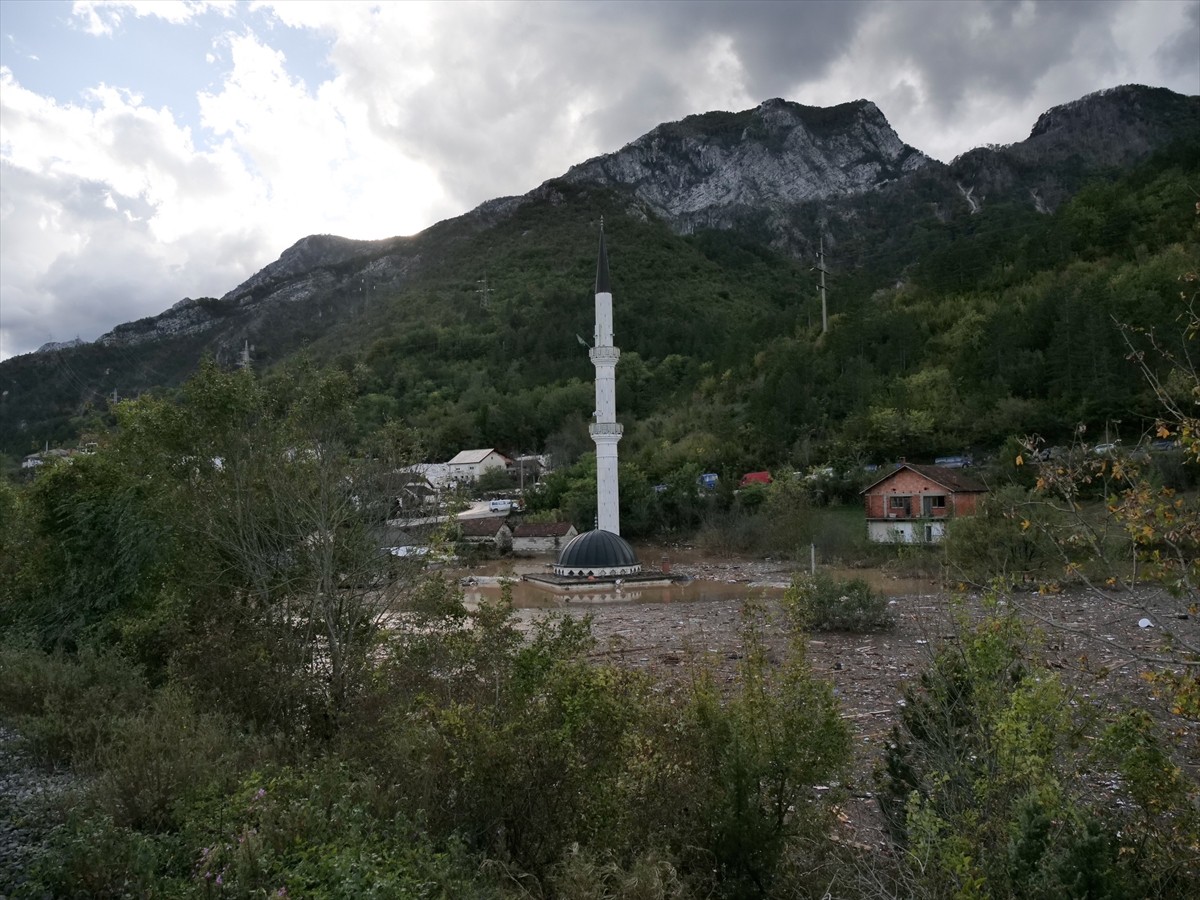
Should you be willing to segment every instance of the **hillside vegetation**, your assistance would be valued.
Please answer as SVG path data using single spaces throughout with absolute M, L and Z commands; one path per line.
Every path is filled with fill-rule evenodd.
M 834 456 L 872 461 L 997 445 L 1010 435 L 1034 431 L 1061 440 L 1080 423 L 1137 438 L 1150 422 L 1153 400 L 1129 363 L 1118 323 L 1177 333 L 1179 273 L 1195 267 L 1200 241 L 1193 207 L 1200 169 L 1169 153 L 1114 183 L 1096 182 L 1050 217 L 1016 206 L 992 208 L 946 225 L 930 222 L 911 235 L 905 265 L 862 249 L 854 258 L 828 253 L 830 330 L 822 336 L 814 274 L 805 266 L 737 233 L 713 231 L 679 237 L 652 219 L 612 214 L 615 196 L 561 186 L 558 198 L 524 206 L 512 219 L 450 249 L 412 287 L 378 302 L 346 327 L 313 337 L 310 354 L 361 376 L 357 419 L 362 437 L 393 416 L 420 431 L 431 458 L 446 458 L 466 446 L 496 446 L 507 451 L 561 450 L 569 460 L 587 447 L 585 426 L 592 408 L 590 363 L 576 336 L 590 337 L 596 225 L 605 212 L 616 310 L 619 415 L 628 429 L 622 452 L 658 479 L 686 458 L 714 470 L 809 465 Z M 477 293 L 485 276 L 490 294 Z
M 591 367 L 576 335 L 590 339 L 596 239 L 600 217 L 605 216 L 616 306 L 619 417 L 627 424 L 622 454 L 658 482 L 686 461 L 717 472 L 783 466 L 802 468 L 829 460 L 883 461 L 995 446 L 1010 435 L 1034 432 L 1059 441 L 1081 424 L 1132 443 L 1148 425 L 1152 399 L 1129 363 L 1118 323 L 1168 332 L 1179 314 L 1177 279 L 1200 255 L 1194 205 L 1200 174 L 1190 147 L 1178 144 L 1116 180 L 1096 179 L 1049 216 L 1017 202 L 986 205 L 976 214 L 943 219 L 923 212 L 910 184 L 884 205 L 867 196 L 860 210 L 871 226 L 855 235 L 831 229 L 828 245 L 830 331 L 822 336 L 813 260 L 799 261 L 773 249 L 752 228 L 677 235 L 626 195 L 554 181 L 489 228 L 455 219 L 412 239 L 413 275 L 397 285 L 339 274 L 344 287 L 298 301 L 253 339 L 256 367 L 269 369 L 299 352 L 353 375 L 356 385 L 354 439 L 363 441 L 390 419 L 415 428 L 430 459 L 445 459 L 464 447 L 495 446 L 508 453 L 550 451 L 568 464 L 589 448 L 585 426 L 592 409 Z M 9 360 L 1 447 L 14 456 L 104 430 L 111 396 L 179 385 L 194 370 L 205 344 L 202 334 L 111 348 L 96 345 Z

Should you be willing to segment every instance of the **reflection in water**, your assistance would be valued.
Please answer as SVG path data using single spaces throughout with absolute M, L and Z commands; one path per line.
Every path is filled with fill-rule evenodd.
M 532 582 L 520 581 L 512 582 L 512 601 L 515 608 L 524 609 L 568 608 L 575 606 L 586 606 L 648 603 L 699 602 L 717 600 L 742 599 L 753 596 L 776 597 L 783 595 L 780 587 L 755 587 L 750 585 L 694 580 L 688 584 L 674 584 L 656 587 L 616 588 L 610 586 L 566 592 L 551 591 Z M 464 589 L 464 598 L 469 606 L 485 601 L 500 600 L 502 588 L 499 584 L 467 585 Z
M 688 582 L 657 586 L 624 586 L 620 588 L 610 585 L 564 592 L 552 591 L 536 583 L 520 580 L 520 575 L 546 572 L 549 566 L 542 560 L 504 560 L 482 566 L 464 574 L 469 580 L 464 587 L 464 598 L 468 605 L 500 600 L 502 589 L 497 577 L 511 578 L 512 602 L 516 609 L 549 609 L 604 605 L 682 603 L 745 599 L 751 597 L 780 598 L 790 578 L 789 573 L 780 571 L 769 574 L 770 582 L 755 583 L 716 581 L 698 577 Z M 859 578 L 867 581 L 871 588 L 889 597 L 914 596 L 938 592 L 939 588 L 928 579 L 892 576 L 878 569 L 846 569 L 820 568 L 823 573 L 840 580 Z M 471 584 L 477 578 L 481 583 Z

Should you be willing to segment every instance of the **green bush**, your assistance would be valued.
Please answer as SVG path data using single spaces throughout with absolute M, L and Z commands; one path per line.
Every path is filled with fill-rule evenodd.
M 944 542 L 945 559 L 956 579 L 979 585 L 994 583 L 1015 584 L 1029 579 L 1038 580 L 1061 571 L 1062 559 L 1048 534 L 1056 517 L 1050 504 L 1039 501 L 1020 485 L 1008 484 L 985 497 L 976 515 L 959 517 L 950 522 Z
M 94 802 L 111 817 L 116 824 L 154 833 L 177 824 L 178 811 L 194 793 L 208 789 L 214 784 L 227 784 L 237 770 L 234 764 L 240 748 L 227 722 L 217 715 L 198 713 L 180 689 L 168 688 L 157 692 L 148 708 L 118 720 L 108 743 L 100 750 L 98 760 L 101 771 L 92 791 Z
M 765 639 L 765 615 L 759 604 L 747 603 L 743 610 L 741 675 L 733 694 L 722 702 L 711 678 L 699 679 L 687 708 L 687 753 L 679 763 L 695 782 L 685 779 L 678 794 L 685 806 L 675 838 L 692 872 L 713 871 L 713 883 L 709 889 L 718 896 L 734 898 L 770 895 L 771 886 L 789 861 L 794 864 L 806 846 L 822 846 L 831 824 L 829 798 L 823 799 L 813 789 L 818 784 L 829 786 L 841 779 L 850 759 L 850 737 L 829 685 L 814 678 L 807 664 L 802 634 L 793 630 L 788 655 L 778 668 L 768 663 Z
M 796 622 L 816 631 L 843 631 L 857 633 L 891 630 L 895 624 L 887 597 L 873 591 L 864 579 L 837 580 L 820 573 L 795 579 L 785 596 L 785 604 Z
M 879 775 L 879 802 L 898 847 L 900 893 L 916 896 L 1058 898 L 1181 897 L 1200 893 L 1200 864 L 1194 851 L 1200 831 L 1195 785 L 1189 786 L 1162 748 L 1148 715 L 1122 715 L 1110 726 L 1096 727 L 1099 718 L 1053 676 L 1025 661 L 1030 635 L 1014 617 L 990 617 L 962 630 L 956 642 L 940 651 L 917 685 L 906 691 L 900 724 L 893 732 Z
M 48 654 L 27 644 L 11 642 L 0 648 L 0 710 L 13 717 L 19 730 L 37 761 L 48 764 L 68 763 L 87 768 L 95 763 L 97 754 L 112 740 L 122 718 L 143 708 L 152 696 L 141 672 L 114 651 L 85 648 L 74 658 L 59 652 Z
M 169 900 L 189 895 L 186 878 L 165 875 L 176 855 L 175 848 L 158 837 L 144 834 L 132 828 L 119 826 L 105 816 L 76 811 L 52 834 L 47 852 L 32 863 L 28 884 L 23 886 L 24 896 L 33 897 L 45 896 L 107 900 L 135 897 L 151 900 Z

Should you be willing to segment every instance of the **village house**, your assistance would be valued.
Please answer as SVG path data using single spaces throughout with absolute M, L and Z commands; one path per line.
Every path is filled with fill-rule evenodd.
M 468 543 L 485 545 L 492 544 L 499 551 L 511 550 L 513 545 L 513 534 L 506 521 L 506 516 L 492 516 L 490 517 L 460 519 L 458 523 L 462 539 Z
M 523 554 L 555 553 L 578 533 L 574 526 L 567 522 L 556 522 L 554 523 L 532 523 L 517 525 L 513 531 L 512 549 L 514 553 Z
M 393 506 L 392 517 L 396 517 L 403 511 L 410 511 L 437 504 L 438 493 L 434 486 L 426 476 L 415 472 L 407 471 L 401 471 L 395 474 L 395 485 L 396 494 Z
M 975 514 L 980 497 L 988 491 L 984 485 L 957 470 L 941 466 L 901 463 L 896 469 L 880 478 L 861 492 L 864 497 L 869 539 L 875 542 L 890 543 L 932 543 L 940 541 L 945 534 L 946 520 L 959 516 Z
M 405 467 L 401 470 L 424 477 L 436 491 L 441 491 L 451 484 L 450 468 L 448 463 L 422 463 Z
M 461 451 L 448 462 L 450 480 L 458 482 L 469 482 L 477 480 L 484 472 L 494 469 L 508 469 L 512 464 L 509 459 L 492 448 Z

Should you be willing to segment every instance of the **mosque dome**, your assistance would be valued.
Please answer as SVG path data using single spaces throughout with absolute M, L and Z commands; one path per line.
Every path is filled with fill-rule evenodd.
M 577 535 L 563 548 L 554 567 L 554 574 L 569 577 L 594 576 L 598 577 L 630 575 L 640 572 L 641 566 L 631 546 L 617 534 L 599 529 Z

